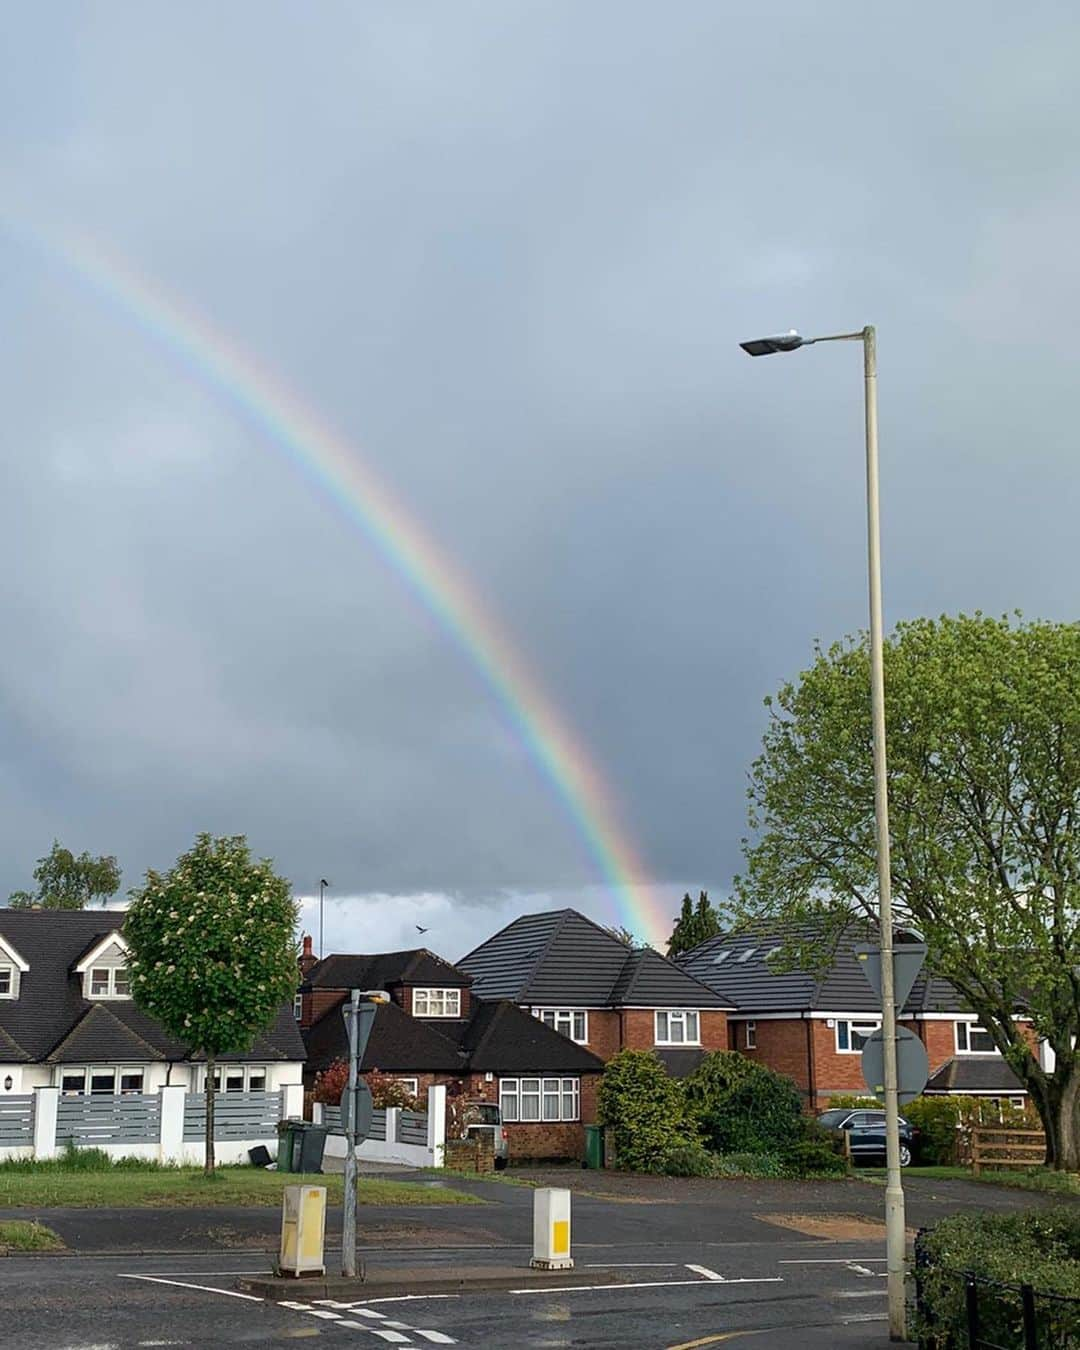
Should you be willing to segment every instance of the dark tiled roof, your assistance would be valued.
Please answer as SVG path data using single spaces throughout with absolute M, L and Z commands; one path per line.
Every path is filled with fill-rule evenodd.
M 461 1039 L 471 1072 L 514 1073 L 601 1073 L 604 1067 L 603 1061 L 583 1047 L 550 1028 L 508 999 L 478 1003 Z
M 436 1023 L 411 1017 L 394 1003 L 379 1005 L 361 1069 L 401 1074 L 433 1072 L 451 1074 L 474 1072 L 578 1074 L 603 1071 L 603 1063 L 595 1055 L 553 1030 L 509 1001 L 475 1002 L 470 1018 Z M 309 1070 L 320 1070 L 347 1056 L 347 1037 L 339 1005 L 326 1013 L 305 1032 Z
M 133 1037 L 146 1043 L 149 1049 L 141 1058 L 179 1060 L 193 1058 L 188 1047 L 165 1032 L 161 1026 L 129 1000 L 90 1001 L 83 998 L 81 978 L 73 972 L 78 961 L 102 939 L 120 930 L 124 916 L 120 910 L 70 911 L 18 910 L 0 908 L 0 934 L 30 966 L 20 977 L 18 999 L 0 1001 L 0 1029 L 23 1050 L 29 1062 L 45 1062 L 80 1028 L 91 1010 L 107 1011 L 111 1018 L 94 1018 L 77 1032 L 85 1054 L 94 1048 L 100 1035 L 102 1045 L 131 1046 Z M 305 1052 L 290 1008 L 282 1007 L 272 1025 L 248 1054 L 220 1058 L 246 1060 L 302 1060 Z M 64 1062 L 71 1062 L 65 1051 Z
M 824 973 L 817 971 L 778 972 L 770 967 L 770 957 L 776 958 L 788 937 L 806 941 L 814 936 L 811 928 L 766 930 L 736 935 L 720 935 L 704 942 L 679 958 L 679 966 L 728 1000 L 739 1012 L 874 1012 L 880 1007 L 855 955 L 855 946 L 876 938 L 867 926 L 855 922 L 838 943 L 832 962 Z M 927 973 L 924 966 L 905 1005 L 904 1013 L 968 1011 L 950 983 Z
M 472 979 L 462 970 L 426 949 L 412 949 L 398 952 L 370 954 L 333 954 L 317 962 L 308 973 L 305 984 L 322 988 L 375 990 L 404 983 L 442 987 L 467 987 Z
M 634 951 L 577 911 L 567 909 L 523 916 L 509 924 L 458 962 L 459 967 L 473 976 L 473 991 L 480 999 L 507 999 L 536 1006 L 638 1006 L 724 1008 L 724 999 L 654 950 Z
M 999 1055 L 987 1055 L 982 1057 L 956 1057 L 949 1060 L 931 1076 L 924 1091 L 930 1093 L 945 1093 L 956 1092 L 1018 1094 L 1026 1092 L 1026 1087 L 1003 1058 Z
M 11 1063 L 30 1061 L 30 1056 L 14 1040 L 11 1036 L 0 1027 L 0 1061 Z
M 393 1002 L 378 1006 L 362 1065 L 364 1071 L 379 1070 L 392 1073 L 463 1073 L 463 1059 L 457 1044 L 427 1022 L 409 1016 Z M 307 1047 L 309 1068 L 321 1071 L 335 1060 L 348 1058 L 348 1042 L 340 1003 L 322 1015 L 303 1035 Z
M 47 1058 L 48 1063 L 91 1063 L 98 1062 L 133 1063 L 162 1060 L 166 1058 L 160 1049 L 142 1038 L 129 1027 L 103 1002 L 90 1007 L 77 1024 L 50 1054 Z

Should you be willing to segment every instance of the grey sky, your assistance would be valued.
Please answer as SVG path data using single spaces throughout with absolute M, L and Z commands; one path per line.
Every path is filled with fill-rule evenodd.
M 4 197 L 101 240 L 209 316 L 348 435 L 478 586 L 611 782 L 638 848 L 673 906 L 684 884 L 724 889 L 738 865 L 745 771 L 761 736 L 763 695 L 803 664 L 813 642 L 859 628 L 865 612 L 858 349 L 827 348 L 751 363 L 734 344 L 761 331 L 880 327 L 886 613 L 895 618 L 962 608 L 1076 617 L 1077 464 L 1071 340 L 1080 303 L 1079 20 L 1072 5 L 956 5 L 885 13 L 864 4 L 562 3 L 260 4 L 19 6 L 9 20 L 0 101 Z M 0 893 L 22 884 L 51 840 L 119 854 L 129 883 L 148 865 L 166 865 L 198 829 L 246 832 L 304 891 L 325 874 L 343 894 L 434 895 L 448 952 L 470 945 L 460 932 L 537 896 L 579 897 L 600 915 L 596 875 L 564 813 L 467 664 L 357 531 L 276 450 L 133 323 L 0 230 L 3 590 L 0 594 Z

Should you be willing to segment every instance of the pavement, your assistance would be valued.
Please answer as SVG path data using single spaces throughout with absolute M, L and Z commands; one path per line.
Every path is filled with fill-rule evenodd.
M 0 1320 L 5 1342 L 24 1350 L 125 1350 L 195 1346 L 294 1346 L 296 1341 L 330 1337 L 326 1350 L 443 1345 L 528 1348 L 618 1347 L 622 1350 L 698 1350 L 719 1345 L 855 1350 L 886 1345 L 881 1187 L 863 1182 L 710 1182 L 706 1184 L 581 1172 L 573 1176 L 573 1275 L 530 1277 L 532 1189 L 489 1181 L 448 1181 L 488 1202 L 477 1206 L 360 1207 L 360 1246 L 368 1283 L 358 1288 L 297 1282 L 290 1298 L 261 1288 L 273 1261 L 279 1226 L 278 1210 L 33 1210 L 33 1215 L 58 1231 L 72 1250 L 67 1255 L 10 1257 L 0 1261 Z M 909 1219 L 914 1227 L 960 1208 L 1007 1209 L 1039 1205 L 1041 1197 L 974 1183 L 932 1181 L 909 1177 Z M 340 1269 L 340 1222 L 333 1211 L 328 1226 L 327 1270 Z

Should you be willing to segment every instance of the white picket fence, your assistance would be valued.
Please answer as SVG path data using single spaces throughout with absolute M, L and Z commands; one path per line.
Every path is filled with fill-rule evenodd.
M 358 1157 L 367 1161 L 439 1168 L 444 1166 L 446 1115 L 446 1087 L 436 1084 L 427 1091 L 427 1112 L 415 1112 L 392 1108 L 374 1111 L 370 1135 L 357 1149 Z M 339 1158 L 345 1156 L 346 1142 L 341 1123 L 341 1108 L 313 1103 L 313 1122 L 327 1125 L 330 1131 L 326 1141 L 326 1156 Z
M 0 1159 L 24 1157 L 49 1158 L 59 1155 L 66 1146 L 101 1148 L 114 1157 L 138 1157 L 176 1163 L 200 1163 L 205 1149 L 205 1109 L 203 1093 L 190 1093 L 183 1086 L 164 1086 L 158 1093 L 114 1095 L 100 1094 L 62 1096 L 58 1087 L 37 1088 L 32 1095 L 0 1097 Z M 279 1120 L 303 1116 L 303 1087 L 298 1082 L 271 1093 L 221 1093 L 215 1100 L 215 1152 L 218 1163 L 248 1162 L 248 1150 L 262 1144 L 276 1157 Z

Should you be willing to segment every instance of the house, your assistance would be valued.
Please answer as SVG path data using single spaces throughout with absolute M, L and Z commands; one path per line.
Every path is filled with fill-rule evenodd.
M 596 1087 L 604 1065 L 598 1057 L 507 1000 L 481 1001 L 474 997 L 471 976 L 425 949 L 368 955 L 332 955 L 306 966 L 298 1008 L 307 1054 L 306 1079 L 311 1086 L 317 1073 L 348 1054 L 346 1030 L 340 1009 L 351 989 L 384 989 L 391 1001 L 378 1006 L 360 1068 L 363 1073 L 378 1071 L 400 1080 L 412 1094 L 422 1095 L 433 1085 L 446 1085 L 449 1096 L 500 1102 L 513 1157 L 583 1157 L 585 1124 L 595 1120 Z
M 126 947 L 121 930 L 124 912 L 113 910 L 75 911 L 0 909 L 0 1096 L 29 1094 L 38 1087 L 58 1087 L 64 1096 L 92 1094 L 154 1094 L 165 1084 L 200 1091 L 205 1085 L 205 1067 L 197 1053 L 172 1036 L 133 1002 L 125 968 Z M 222 1056 L 216 1072 L 222 1092 L 272 1092 L 301 1080 L 305 1049 L 290 1008 L 283 1006 L 276 1020 L 247 1053 Z
M 816 972 L 775 970 L 773 966 L 785 943 L 785 932 L 715 936 L 679 957 L 679 965 L 735 1007 L 728 1015 L 729 1047 L 795 1080 L 811 1111 L 826 1109 L 833 1095 L 866 1093 L 860 1055 L 866 1040 L 880 1028 L 880 1007 L 855 955 L 855 945 L 870 935 L 855 925 L 838 944 L 826 969 Z M 1027 1092 L 951 984 L 922 969 L 901 1012 L 900 1023 L 915 1032 L 927 1048 L 931 1074 L 926 1092 L 966 1092 L 1022 1104 Z
M 567 909 L 523 916 L 513 921 L 456 963 L 471 979 L 471 997 L 480 1000 L 508 1000 L 606 1062 L 622 1049 L 654 1050 L 675 1077 L 691 1072 L 708 1050 L 728 1048 L 727 1011 L 733 1006 L 724 996 L 685 969 L 650 948 L 633 949 L 575 910 Z

